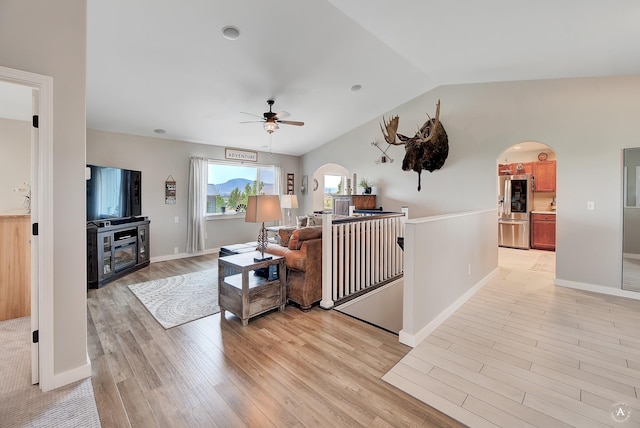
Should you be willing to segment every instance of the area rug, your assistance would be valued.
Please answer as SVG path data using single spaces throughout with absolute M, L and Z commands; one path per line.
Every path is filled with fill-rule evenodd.
M 0 427 L 45 427 L 72 428 L 76 427 L 99 428 L 101 425 L 97 408 L 91 378 L 85 379 L 52 391 L 42 392 L 37 385 L 31 385 L 30 354 L 31 350 L 30 335 L 30 317 L 0 322 L 0 340 L 2 344 L 0 357 Z
M 129 288 L 157 321 L 166 329 L 170 328 L 204 317 L 215 314 L 219 312 L 218 299 L 218 289 L 217 285 L 218 277 L 217 269 L 210 269 L 191 273 L 129 285 Z

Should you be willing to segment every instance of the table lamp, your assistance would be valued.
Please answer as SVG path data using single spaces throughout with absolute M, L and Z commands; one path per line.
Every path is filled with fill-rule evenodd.
M 280 196 L 280 203 L 281 207 L 287 209 L 287 226 L 291 226 L 291 208 L 298 208 L 298 203 L 296 195 L 288 194 L 284 194 Z
M 258 195 L 256 196 L 249 196 L 248 199 L 245 218 L 245 222 L 262 223 L 257 242 L 258 244 L 256 250 L 261 252 L 261 259 L 254 258 L 255 262 L 269 260 L 273 257 L 264 257 L 264 253 L 268 245 L 268 237 L 264 222 L 281 220 L 282 216 L 280 203 L 278 195 Z

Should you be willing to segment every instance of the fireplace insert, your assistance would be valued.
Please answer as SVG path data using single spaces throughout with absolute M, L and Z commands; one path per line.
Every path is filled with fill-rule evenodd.
M 122 270 L 135 265 L 137 260 L 136 255 L 137 251 L 136 238 L 134 237 L 115 243 L 114 247 L 114 251 L 115 271 L 118 272 Z

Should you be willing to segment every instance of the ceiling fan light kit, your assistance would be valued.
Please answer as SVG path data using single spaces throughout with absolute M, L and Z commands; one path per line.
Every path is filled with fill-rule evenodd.
M 283 111 L 276 113 L 272 111 L 272 107 L 274 103 L 274 99 L 268 99 L 267 102 L 269 106 L 269 111 L 263 113 L 263 117 L 259 121 L 239 122 L 242 123 L 248 123 L 263 122 L 263 128 L 271 135 L 275 130 L 279 129 L 279 124 L 282 124 L 298 126 L 303 126 L 305 122 L 295 121 L 286 121 L 282 119 L 291 115 L 287 112 Z M 260 116 L 254 115 L 250 113 L 243 112 L 241 113 L 246 114 L 260 118 Z
M 264 129 L 270 134 L 274 132 L 275 130 L 279 129 L 277 123 L 273 122 L 265 122 L 263 125 Z

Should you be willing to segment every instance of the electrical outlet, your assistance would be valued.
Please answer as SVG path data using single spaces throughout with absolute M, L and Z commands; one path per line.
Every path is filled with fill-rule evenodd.
M 178 254 L 179 250 L 179 247 L 174 247 L 174 254 Z
M 587 201 L 586 205 L 586 209 L 589 211 L 591 211 L 595 210 L 595 202 L 593 201 Z
M 179 218 L 180 217 L 176 216 L 174 218 L 174 223 L 178 224 L 179 222 Z

